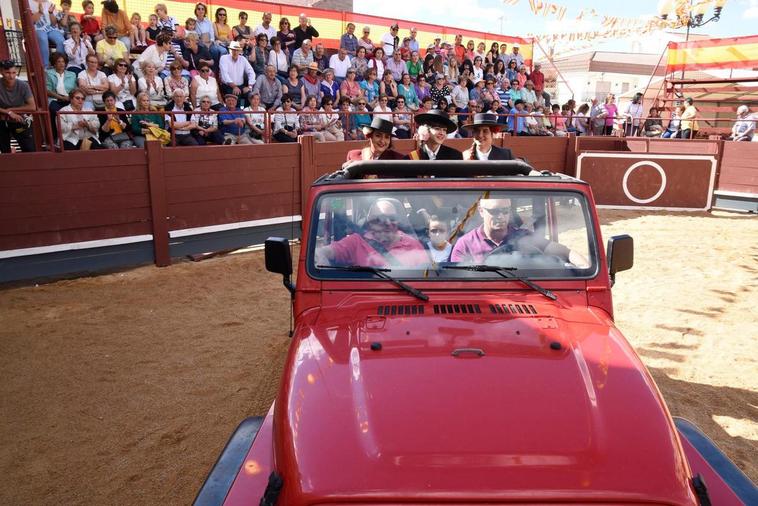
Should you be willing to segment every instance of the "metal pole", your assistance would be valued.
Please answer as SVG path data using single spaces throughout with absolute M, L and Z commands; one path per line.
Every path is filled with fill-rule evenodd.
M 564 83 L 571 93 L 573 99 L 575 95 L 568 82 L 564 77 L 558 68 L 555 64 L 552 58 L 546 50 L 542 46 L 539 41 L 539 40 L 536 36 L 533 40 L 543 52 L 548 60 L 548 61 L 556 71 L 558 75 Z M 534 61 L 534 55 L 533 58 Z

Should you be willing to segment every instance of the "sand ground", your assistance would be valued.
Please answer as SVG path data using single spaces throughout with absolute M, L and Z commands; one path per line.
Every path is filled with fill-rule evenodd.
M 246 416 L 264 414 L 275 396 L 288 342 L 288 296 L 278 277 L 265 272 L 262 253 L 245 253 L 164 268 L 144 267 L 118 273 L 33 286 L 0 289 L 0 504 L 189 504 L 232 430 Z M 672 412 L 695 421 L 754 480 L 758 480 L 758 353 L 754 347 L 758 333 L 758 218 L 724 213 L 668 214 L 631 211 L 602 211 L 604 236 L 629 232 L 635 239 L 636 257 L 634 270 L 619 274 L 614 293 L 617 323 L 650 369 Z

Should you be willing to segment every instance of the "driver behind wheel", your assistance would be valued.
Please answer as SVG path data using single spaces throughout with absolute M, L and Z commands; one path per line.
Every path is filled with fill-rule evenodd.
M 506 198 L 497 199 L 480 199 L 478 206 L 478 211 L 483 221 L 482 225 L 472 230 L 461 237 L 454 246 L 450 258 L 451 262 L 456 262 L 468 264 L 483 264 L 491 253 L 514 253 L 531 254 L 538 253 L 560 257 L 565 261 L 569 261 L 577 265 L 583 263 L 582 257 L 561 244 L 550 241 L 516 225 L 511 200 Z
M 329 245 L 317 248 L 315 252 L 316 265 L 390 267 L 421 267 L 430 265 L 429 257 L 422 244 L 414 237 L 400 230 L 399 226 L 403 209 L 397 209 L 399 202 L 392 199 L 378 199 L 369 209 L 364 227 L 360 233 L 351 234 Z

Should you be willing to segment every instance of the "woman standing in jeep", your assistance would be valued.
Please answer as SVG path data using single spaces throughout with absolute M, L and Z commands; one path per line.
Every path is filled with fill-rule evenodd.
M 392 122 L 382 118 L 374 117 L 370 126 L 363 127 L 363 132 L 369 142 L 368 146 L 362 149 L 350 150 L 347 155 L 347 161 L 374 160 L 396 160 L 403 159 L 403 155 L 392 148 L 391 137 L 394 126 Z

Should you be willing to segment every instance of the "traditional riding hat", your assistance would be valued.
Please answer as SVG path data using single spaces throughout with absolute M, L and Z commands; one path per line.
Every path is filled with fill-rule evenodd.
M 433 109 L 427 112 L 418 114 L 414 117 L 417 125 L 437 126 L 446 128 L 448 133 L 454 133 L 457 129 L 457 125 L 451 120 L 446 112 L 437 109 Z
M 460 127 L 463 129 L 471 129 L 475 127 L 482 126 L 486 126 L 493 130 L 498 131 L 505 126 L 501 123 L 498 123 L 498 117 L 496 114 L 488 113 L 476 113 L 474 117 L 473 121 L 465 124 Z
M 320 75 L 322 73 L 318 66 L 318 63 L 314 62 L 312 62 L 307 66 L 307 70 L 315 70 L 317 74 L 318 75 Z
M 380 117 L 374 117 L 371 122 L 370 126 L 364 126 L 362 130 L 363 130 L 364 135 L 371 135 L 375 131 L 383 132 L 391 136 L 393 129 L 394 125 L 391 121 L 384 119 Z

